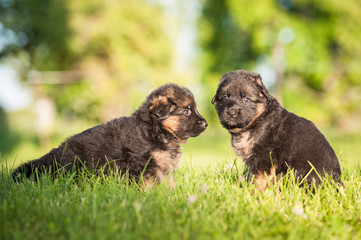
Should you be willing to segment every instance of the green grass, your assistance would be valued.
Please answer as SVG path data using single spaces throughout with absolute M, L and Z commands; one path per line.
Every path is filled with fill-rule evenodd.
M 162 185 L 147 191 L 140 190 L 137 186 L 120 183 L 118 177 L 82 177 L 76 181 L 69 177 L 62 177 L 52 182 L 49 177 L 44 177 L 38 182 L 27 180 L 20 183 L 13 183 L 5 166 L 0 173 L 0 239 L 318 239 L 361 239 L 361 201 L 360 194 L 361 166 L 344 169 L 343 180 L 345 186 L 341 188 L 325 184 L 323 188 L 318 190 L 313 194 L 295 184 L 292 177 L 278 188 L 274 186 L 263 193 L 254 193 L 254 187 L 244 182 L 244 166 L 238 162 L 235 167 L 229 169 L 226 161 L 212 168 L 196 169 L 192 164 L 193 160 L 187 159 L 177 172 L 175 190 Z
M 196 138 L 188 140 L 188 144 L 183 146 L 184 157 L 176 176 L 177 187 L 173 190 L 162 185 L 150 191 L 141 191 L 138 187 L 119 183 L 118 179 L 114 177 L 102 178 L 88 177 L 75 181 L 69 177 L 61 177 L 54 182 L 47 178 L 42 178 L 40 182 L 26 181 L 19 183 L 14 183 L 9 176 L 9 170 L 24 161 L 39 157 L 58 145 L 65 136 L 59 134 L 48 149 L 40 150 L 33 141 L 34 137 L 29 137 L 27 141 L 22 141 L 8 156 L 0 155 L 0 239 L 318 239 L 361 239 L 361 195 L 360 134 L 346 135 L 331 131 L 326 131 L 326 136 L 339 158 L 342 166 L 344 187 L 338 191 L 335 187 L 326 186 L 314 194 L 309 193 L 292 182 L 278 189 L 272 188 L 261 194 L 252 194 L 255 189 L 244 181 L 244 167 L 238 158 L 236 168 L 229 170 L 227 161 L 232 165 L 235 155 L 230 143 L 230 135 L 218 125 L 212 126 Z

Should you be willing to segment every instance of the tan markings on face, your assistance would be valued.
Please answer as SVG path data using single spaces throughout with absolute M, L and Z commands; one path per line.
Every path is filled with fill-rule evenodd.
M 248 129 L 249 127 L 253 125 L 253 124 L 260 116 L 265 110 L 265 106 L 264 103 L 257 103 L 256 111 L 256 115 L 255 116 L 246 126 L 242 128 L 238 128 L 230 129 L 229 132 L 234 133 L 239 133 L 240 131 L 244 131 Z
M 163 124 L 163 127 L 173 134 L 178 130 L 180 122 L 179 121 L 179 116 L 171 116 L 169 117 L 165 120 L 164 120 L 162 124 Z
M 254 138 L 251 138 L 250 135 L 249 131 L 247 131 L 236 137 L 232 140 L 232 145 L 237 155 L 243 157 L 241 158 L 245 159 L 251 156 L 252 150 L 254 143 Z
M 167 105 L 168 103 L 168 98 L 165 96 L 159 95 L 161 96 L 158 96 L 155 98 L 151 100 L 151 104 L 150 109 L 151 110 L 156 107 L 162 104 L 163 105 Z
M 225 86 L 224 86 L 221 91 L 222 93 L 226 93 L 230 90 L 227 89 L 233 89 L 231 88 L 235 87 L 230 84 L 229 84 Z
M 248 78 L 252 81 L 255 81 L 259 86 L 263 86 L 263 84 L 261 80 L 261 78 L 257 77 L 250 77 Z
M 265 106 L 264 103 L 257 103 L 256 111 L 256 115 L 255 116 L 247 126 L 245 127 L 246 129 L 250 127 L 259 117 L 265 110 Z
M 257 77 L 256 82 L 259 86 L 263 86 L 263 84 L 260 78 L 258 78 Z
M 276 170 L 277 166 L 272 166 L 274 167 L 271 167 L 269 175 L 264 172 L 260 172 L 255 175 L 252 181 L 255 186 L 255 187 L 259 192 L 263 192 L 269 187 L 273 184 L 280 180 L 280 175 L 276 175 Z
M 257 118 L 265 111 L 265 107 L 264 103 L 258 103 L 257 106 L 256 111 L 257 113 L 256 118 Z
M 186 141 L 178 137 L 177 132 L 179 128 L 180 124 L 180 120 L 179 116 L 171 116 L 162 122 L 163 127 L 176 138 L 179 142 L 184 143 L 186 143 Z
M 248 85 L 246 85 L 242 86 L 243 93 L 244 92 L 250 93 L 254 90 L 253 89 L 252 87 Z
M 171 88 L 167 88 L 162 95 L 160 95 L 151 100 L 151 104 L 150 109 L 152 109 L 160 105 L 160 104 L 167 105 L 168 103 L 168 99 L 174 98 L 174 90 Z
M 190 105 L 192 105 L 193 101 L 192 99 L 188 98 L 186 98 L 184 102 L 181 104 L 185 107 L 186 107 Z
M 170 88 L 169 88 L 165 91 L 165 95 L 169 98 L 174 98 L 175 94 L 174 89 Z
M 176 109 L 176 105 L 172 105 L 169 111 L 172 112 Z
M 176 104 L 178 108 L 179 109 L 185 108 L 184 109 L 188 108 L 188 106 L 192 106 L 194 101 L 193 99 L 188 97 L 184 97 L 183 99 L 179 99 L 179 98 L 172 99 Z

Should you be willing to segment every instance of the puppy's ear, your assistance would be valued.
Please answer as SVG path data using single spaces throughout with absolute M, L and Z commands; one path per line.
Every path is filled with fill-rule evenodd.
M 175 105 L 165 96 L 161 95 L 157 95 L 159 96 L 155 96 L 152 100 L 151 98 L 150 103 L 149 109 L 150 113 L 156 116 L 160 119 L 164 119 L 168 117 L 170 112 L 171 112 L 175 109 Z
M 211 101 L 212 104 L 214 105 L 216 102 L 216 96 L 214 96 Z
M 260 89 L 260 93 L 261 97 L 263 96 L 269 101 L 271 98 L 271 96 L 268 91 L 265 87 L 264 87 Z
M 261 76 L 258 74 L 256 75 L 251 77 L 251 80 L 255 81 L 260 91 L 260 95 L 261 97 L 265 97 L 268 100 L 270 100 L 271 96 L 266 88 L 263 83 L 262 80 Z

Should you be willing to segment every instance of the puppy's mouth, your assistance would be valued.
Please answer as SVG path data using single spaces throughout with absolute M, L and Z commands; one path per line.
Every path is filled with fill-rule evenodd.
M 235 120 L 237 119 L 228 119 L 227 117 L 223 117 L 221 120 L 222 125 L 227 129 L 239 128 L 242 127 L 242 124 L 237 121 Z
M 174 132 L 172 134 L 178 141 L 179 143 L 183 144 L 187 144 L 187 142 L 188 138 L 195 137 L 199 136 L 206 128 L 205 126 L 203 129 L 200 129 L 196 131 L 193 131 L 192 133 L 184 135 L 185 136 L 179 136 L 181 135 Z
M 178 141 L 179 143 L 183 144 L 187 144 L 187 142 L 188 138 L 192 137 L 196 137 L 200 135 L 204 130 L 202 131 L 194 134 L 188 135 L 190 136 L 184 137 L 185 136 L 179 137 L 174 135 Z
M 180 128 L 179 125 L 175 127 L 172 127 L 175 125 L 169 125 L 171 126 L 166 125 L 165 129 L 171 134 L 178 143 L 185 144 L 187 143 L 187 139 L 191 137 L 196 137 L 198 136 L 207 128 L 208 124 L 205 120 L 200 120 L 195 124 L 197 125 L 189 124 Z
M 245 124 L 240 123 L 236 121 L 233 119 L 222 118 L 221 121 L 221 123 L 225 129 L 226 128 L 229 132 L 234 133 L 236 133 L 242 131 L 242 129 L 246 126 L 244 126 Z
M 263 112 L 260 112 L 252 118 L 248 119 L 244 119 L 240 120 L 241 116 L 240 116 L 237 118 L 231 118 L 227 116 L 222 116 L 222 118 L 220 118 L 221 122 L 222 125 L 231 133 L 239 133 L 245 131 L 253 126 L 259 117 L 262 113 Z

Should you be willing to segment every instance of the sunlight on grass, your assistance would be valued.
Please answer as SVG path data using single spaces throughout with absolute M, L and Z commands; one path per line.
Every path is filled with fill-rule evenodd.
M 0 175 L 0 220 L 1 224 L 0 239 L 113 239 L 115 235 L 126 239 L 286 239 L 359 239 L 361 235 L 359 211 L 361 211 L 360 191 L 361 167 L 344 169 L 343 180 L 346 186 L 340 187 L 324 183 L 323 187 L 313 193 L 297 185 L 293 173 L 288 174 L 284 183 L 279 185 L 273 185 L 263 193 L 255 193 L 255 187 L 245 182 L 246 173 L 242 163 L 230 159 L 213 167 L 195 169 L 191 160 L 186 158 L 176 174 L 176 189 L 171 189 L 162 184 L 157 188 L 146 191 L 139 190 L 137 186 L 126 184 L 117 176 L 95 176 L 84 174 L 74 179 L 66 175 L 53 181 L 48 176 L 42 177 L 37 183 L 27 179 L 19 183 L 14 183 L 9 176 L 8 169 L 2 168 Z

